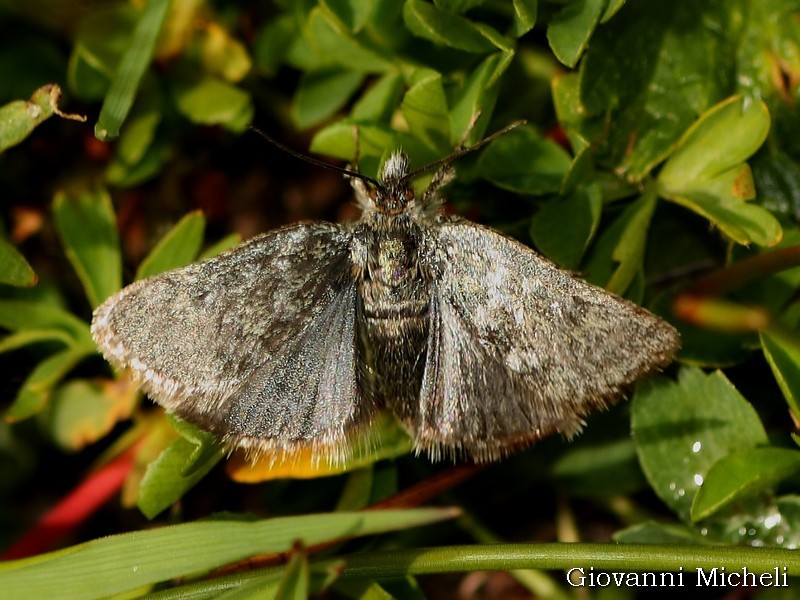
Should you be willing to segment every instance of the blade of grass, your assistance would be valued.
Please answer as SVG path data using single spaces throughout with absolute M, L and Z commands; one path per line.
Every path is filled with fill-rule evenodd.
M 137 24 L 127 48 L 120 61 L 108 92 L 104 100 L 98 120 L 95 126 L 95 137 L 104 141 L 118 136 L 121 125 L 129 113 L 141 80 L 152 58 L 158 37 L 171 3 L 171 0 L 149 0 L 140 20 Z
M 202 572 L 258 554 L 285 552 L 292 548 L 299 537 L 306 547 L 328 541 L 372 534 L 418 526 L 457 516 L 457 509 L 416 509 L 404 511 L 377 511 L 278 518 L 254 522 L 224 521 L 204 521 L 124 534 L 98 539 L 47 555 L 0 564 L 0 588 L 8 597 L 78 599 L 100 598 L 139 588 L 145 585 Z
M 651 544 L 555 543 L 533 543 L 448 546 L 399 550 L 372 551 L 311 563 L 311 569 L 319 569 L 329 564 L 345 562 L 338 580 L 377 580 L 417 575 L 482 571 L 510 571 L 522 569 L 559 570 L 594 567 L 596 571 L 650 572 L 678 572 L 681 568 L 692 575 L 701 567 L 707 576 L 714 569 L 741 573 L 743 567 L 754 573 L 773 573 L 778 566 L 780 575 L 800 576 L 800 555 L 794 550 L 770 548 Z M 233 590 L 250 581 L 276 572 L 282 567 L 269 567 L 175 587 L 150 596 L 154 600 L 184 600 L 214 597 L 224 591 Z

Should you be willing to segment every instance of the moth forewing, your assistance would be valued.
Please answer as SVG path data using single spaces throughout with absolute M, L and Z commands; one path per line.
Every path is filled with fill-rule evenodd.
M 397 153 L 388 159 L 377 181 L 340 168 L 350 178 L 363 215 L 351 224 L 307 222 L 263 234 L 217 257 L 132 284 L 105 302 L 95 313 L 92 334 L 106 357 L 117 366 L 130 368 L 151 397 L 175 414 L 217 434 L 231 447 L 246 448 L 252 457 L 285 455 L 308 448 L 321 460 L 337 461 L 347 457 L 348 439 L 356 428 L 368 429 L 376 412 L 388 407 L 409 433 L 416 449 L 434 459 L 445 457 L 494 460 L 554 432 L 573 433 L 581 427 L 584 416 L 617 400 L 639 377 L 668 365 L 680 343 L 675 329 L 642 308 L 571 276 L 523 245 L 489 228 L 442 215 L 440 188 L 453 177 L 448 161 L 441 161 L 428 189 L 415 199 L 406 155 Z

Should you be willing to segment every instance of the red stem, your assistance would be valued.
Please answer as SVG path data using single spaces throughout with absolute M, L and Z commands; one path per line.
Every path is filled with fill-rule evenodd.
M 134 456 L 139 444 L 136 444 L 123 453 L 97 470 L 92 472 L 74 489 L 39 519 L 36 524 L 17 539 L 0 556 L 0 560 L 9 560 L 22 558 L 46 552 L 56 546 L 61 540 L 85 521 L 112 498 L 120 489 L 134 465 Z

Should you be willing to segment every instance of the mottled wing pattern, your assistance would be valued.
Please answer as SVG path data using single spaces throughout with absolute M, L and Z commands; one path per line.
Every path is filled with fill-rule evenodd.
M 262 235 L 218 257 L 137 282 L 111 298 L 95 311 L 92 333 L 107 359 L 116 365 L 132 369 L 148 394 L 170 411 L 223 437 L 230 445 L 246 447 L 256 453 L 272 450 L 290 450 L 299 445 L 328 448 L 339 445 L 349 428 L 368 422 L 372 409 L 360 393 L 356 335 L 356 288 L 350 273 L 350 229 L 327 223 L 302 223 Z
M 677 331 L 642 308 L 574 278 L 524 246 L 496 232 L 465 221 L 455 220 L 427 229 L 424 247 L 433 287 L 430 310 L 430 329 L 425 370 L 416 423 L 411 424 L 417 447 L 433 456 L 466 454 L 478 460 L 491 460 L 555 431 L 576 432 L 582 425 L 582 416 L 617 399 L 639 376 L 668 364 L 678 345 Z

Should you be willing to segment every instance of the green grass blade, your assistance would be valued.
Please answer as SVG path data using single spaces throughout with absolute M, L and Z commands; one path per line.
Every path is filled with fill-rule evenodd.
M 105 597 L 151 584 L 206 571 L 259 554 L 288 552 L 299 539 L 306 547 L 328 541 L 410 528 L 457 516 L 457 509 L 430 509 L 393 510 L 277 518 L 255 522 L 210 521 L 185 524 L 106 537 L 46 555 L 0 564 L 0 588 L 7 597 L 33 599 L 50 598 L 86 600 Z
M 102 107 L 95 129 L 95 136 L 101 140 L 107 140 L 118 136 L 121 125 L 127 116 L 133 103 L 140 82 L 152 58 L 157 40 L 170 4 L 170 0 L 149 0 L 140 20 L 135 29 L 127 49 L 121 59 Z

